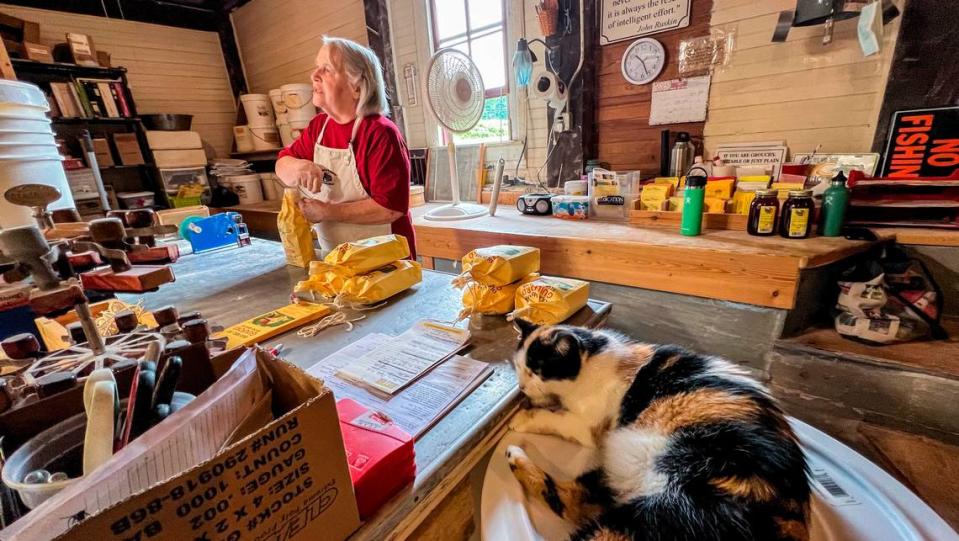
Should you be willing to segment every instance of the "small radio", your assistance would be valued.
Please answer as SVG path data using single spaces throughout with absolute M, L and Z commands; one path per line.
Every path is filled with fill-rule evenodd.
M 517 199 L 516 206 L 521 213 L 529 215 L 552 215 L 552 207 L 551 200 L 554 194 L 544 193 L 537 193 L 535 194 L 524 194 Z

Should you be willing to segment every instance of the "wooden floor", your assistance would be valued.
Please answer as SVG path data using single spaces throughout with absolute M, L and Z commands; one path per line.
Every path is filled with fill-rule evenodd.
M 959 532 L 959 493 L 954 485 L 959 476 L 959 446 L 948 445 L 932 439 L 865 423 L 858 423 L 853 432 L 847 432 L 840 439 L 880 466 L 917 494 Z

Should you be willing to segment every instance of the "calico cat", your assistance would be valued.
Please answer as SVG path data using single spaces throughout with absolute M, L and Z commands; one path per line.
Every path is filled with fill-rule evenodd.
M 518 412 L 510 427 L 518 431 L 557 435 L 598 450 L 599 467 L 571 481 L 556 480 L 531 462 L 520 447 L 512 446 L 507 451 L 508 462 L 528 498 L 541 500 L 560 516 L 579 527 L 573 540 L 808 540 L 809 488 L 805 458 L 785 417 L 765 388 L 737 367 L 722 359 L 695 354 L 678 347 L 633 343 L 617 333 L 564 326 L 539 327 L 517 319 L 521 337 L 514 359 L 521 390 L 535 407 Z

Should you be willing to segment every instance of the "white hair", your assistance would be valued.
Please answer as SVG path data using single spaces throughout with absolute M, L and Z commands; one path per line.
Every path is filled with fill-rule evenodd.
M 371 49 L 348 39 L 326 36 L 322 36 L 323 47 L 329 47 L 331 60 L 334 66 L 346 73 L 352 85 L 359 90 L 359 98 L 356 113 L 359 118 L 375 114 L 387 115 L 390 111 L 381 62 Z

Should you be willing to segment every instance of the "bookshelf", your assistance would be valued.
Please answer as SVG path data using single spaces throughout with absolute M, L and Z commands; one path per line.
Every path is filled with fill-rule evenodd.
M 158 206 L 167 202 L 153 156 L 147 142 L 145 129 L 137 115 L 136 105 L 127 81 L 127 69 L 120 67 L 107 68 L 83 66 L 64 63 L 46 63 L 23 59 L 10 59 L 18 79 L 36 84 L 56 103 L 58 110 L 64 110 L 60 103 L 64 97 L 63 89 L 77 88 L 77 82 L 87 80 L 116 81 L 119 85 L 111 87 L 112 106 L 107 106 L 105 97 L 99 97 L 97 110 L 93 111 L 86 105 L 75 101 L 79 96 L 75 90 L 70 90 L 74 97 L 70 102 L 76 110 L 76 116 L 56 116 L 51 119 L 53 128 L 58 138 L 64 140 L 72 155 L 78 157 L 85 157 L 80 142 L 83 132 L 87 130 L 92 138 L 104 138 L 110 142 L 114 165 L 101 165 L 99 169 L 105 185 L 116 193 L 124 192 L 153 191 Z M 114 134 L 134 133 L 145 164 L 123 164 L 118 161 L 119 153 L 113 141 Z M 114 112 L 124 116 L 98 116 L 100 112 Z M 56 85 L 59 89 L 59 98 L 53 90 Z M 119 106 L 121 98 L 125 102 L 123 107 Z M 111 88 L 99 87 L 103 91 Z

